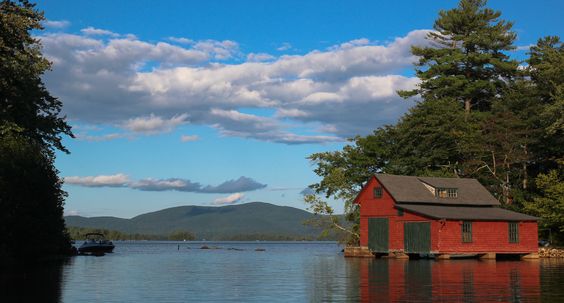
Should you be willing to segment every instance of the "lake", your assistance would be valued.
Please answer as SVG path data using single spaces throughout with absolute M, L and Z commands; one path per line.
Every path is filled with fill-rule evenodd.
M 344 259 L 340 246 L 334 243 L 318 242 L 156 242 L 149 241 L 118 242 L 114 253 L 100 257 L 88 256 L 77 256 L 61 264 L 22 269 L 15 272 L 0 273 L 0 302 L 25 302 L 33 300 L 40 302 L 542 302 L 564 302 L 564 260 L 546 259 L 527 261 L 430 260 Z M 213 249 L 200 249 L 204 245 Z

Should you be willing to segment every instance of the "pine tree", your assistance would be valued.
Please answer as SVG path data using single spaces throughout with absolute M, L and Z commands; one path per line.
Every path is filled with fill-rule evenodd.
M 422 80 L 418 88 L 408 91 L 399 91 L 400 96 L 407 98 L 419 94 L 424 100 L 452 98 L 463 104 L 467 115 L 473 109 L 481 111 L 486 111 L 490 109 L 491 105 L 513 76 L 517 73 L 518 61 L 510 59 L 504 52 L 514 49 L 513 43 L 516 37 L 515 33 L 511 31 L 512 23 L 499 19 L 501 12 L 483 7 L 487 4 L 485 0 L 461 0 L 457 8 L 446 11 L 441 11 L 433 27 L 435 31 L 430 32 L 427 38 L 432 42 L 430 47 L 412 47 L 412 53 L 419 57 L 416 70 L 417 76 Z

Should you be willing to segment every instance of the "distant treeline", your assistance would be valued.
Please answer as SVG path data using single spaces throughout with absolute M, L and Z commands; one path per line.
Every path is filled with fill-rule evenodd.
M 217 240 L 228 241 L 253 241 L 257 240 L 264 241 L 306 241 L 319 240 L 312 237 L 302 236 L 283 235 L 269 234 L 241 234 L 237 235 L 223 237 Z
M 129 234 L 114 230 L 95 228 L 67 227 L 72 240 L 84 240 L 87 233 L 102 233 L 107 239 L 114 240 L 168 240 L 172 241 L 193 240 L 205 240 L 203 239 L 219 241 L 253 241 L 257 240 L 264 241 L 304 241 L 327 240 L 335 240 L 335 237 L 316 237 L 291 235 L 269 234 L 244 234 L 209 237 L 197 238 L 191 232 L 185 231 L 177 231 L 167 235 L 145 234 Z
M 191 232 L 185 231 L 177 231 L 167 235 L 143 234 L 129 234 L 114 230 L 94 228 L 67 227 L 67 229 L 70 235 L 71 239 L 76 240 L 84 240 L 87 233 L 102 233 L 107 239 L 114 240 L 169 240 L 174 241 L 191 240 L 195 240 L 195 236 Z

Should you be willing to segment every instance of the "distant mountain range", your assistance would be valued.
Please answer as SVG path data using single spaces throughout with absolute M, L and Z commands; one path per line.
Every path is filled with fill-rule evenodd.
M 303 239 L 316 240 L 320 234 L 320 229 L 305 225 L 303 222 L 314 217 L 314 215 L 306 211 L 292 207 L 282 206 L 259 202 L 254 202 L 245 204 L 217 207 L 193 206 L 184 206 L 169 208 L 154 212 L 143 214 L 130 219 L 126 219 L 114 217 L 99 217 L 65 216 L 67 226 L 95 228 L 114 230 L 131 234 L 137 233 L 144 234 L 164 235 L 179 231 L 187 231 L 193 233 L 197 239 L 216 240 L 299 240 Z

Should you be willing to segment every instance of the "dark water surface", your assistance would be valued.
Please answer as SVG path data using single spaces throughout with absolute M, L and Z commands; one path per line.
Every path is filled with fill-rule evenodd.
M 545 259 L 532 261 L 421 260 L 345 259 L 340 252 L 342 248 L 335 243 L 276 242 L 117 242 L 115 252 L 102 257 L 78 256 L 63 263 L 35 268 L 25 268 L 0 274 L 0 302 L 264 302 L 564 302 L 564 260 Z M 204 245 L 215 249 L 198 249 Z M 255 251 L 258 247 L 266 251 Z

